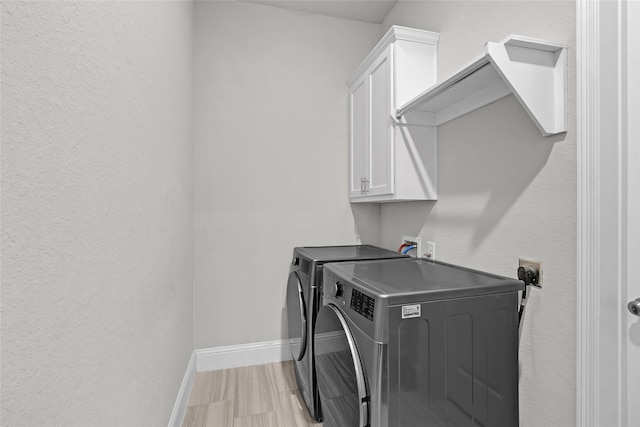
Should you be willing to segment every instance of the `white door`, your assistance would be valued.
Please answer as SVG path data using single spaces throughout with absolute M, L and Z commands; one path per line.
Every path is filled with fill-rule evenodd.
M 627 229 L 627 287 L 626 300 L 630 303 L 640 298 L 640 81 L 640 1 L 628 2 L 627 19 L 628 42 L 627 49 L 627 111 L 626 118 L 628 133 L 627 142 Z M 626 426 L 640 425 L 640 316 L 634 316 L 629 309 L 623 316 L 623 335 L 627 337 L 627 346 L 626 359 L 627 373 Z

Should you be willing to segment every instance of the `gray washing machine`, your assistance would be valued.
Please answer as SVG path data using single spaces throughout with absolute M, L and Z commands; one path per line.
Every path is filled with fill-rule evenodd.
M 408 256 L 370 245 L 354 245 L 350 246 L 302 247 L 294 248 L 292 261 L 287 286 L 287 312 L 288 334 L 292 356 L 294 361 L 297 383 L 304 401 L 312 417 L 318 420 L 322 420 L 317 389 L 313 355 L 313 333 L 317 313 L 321 304 L 321 296 L 323 269 L 326 263 L 348 261 L 356 261 L 398 258 L 408 258 Z
M 332 264 L 324 268 L 323 306 L 318 313 L 315 338 L 315 356 L 318 385 L 325 427 L 371 427 L 464 426 L 517 427 L 519 423 L 518 396 L 518 294 L 525 286 L 520 281 L 434 261 L 412 259 Z

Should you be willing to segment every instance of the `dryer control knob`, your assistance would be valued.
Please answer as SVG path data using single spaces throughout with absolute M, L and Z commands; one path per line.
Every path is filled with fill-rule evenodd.
M 343 285 L 339 282 L 335 282 L 334 287 L 334 296 L 337 297 L 342 297 L 343 295 Z

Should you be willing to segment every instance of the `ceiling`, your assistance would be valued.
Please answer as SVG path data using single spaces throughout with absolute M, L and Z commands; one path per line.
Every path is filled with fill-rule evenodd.
M 304 12 L 371 23 L 380 24 L 391 10 L 398 0 L 244 0 L 254 3 L 263 4 L 291 10 Z

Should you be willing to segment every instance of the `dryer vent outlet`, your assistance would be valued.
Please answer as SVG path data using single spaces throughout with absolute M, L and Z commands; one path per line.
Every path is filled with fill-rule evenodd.
M 422 253 L 422 245 L 421 238 L 416 236 L 409 236 L 403 235 L 401 239 L 401 252 L 406 254 L 412 257 L 419 257 Z

